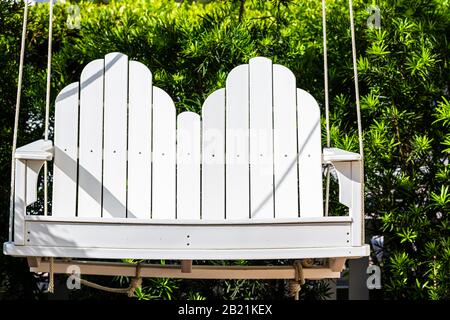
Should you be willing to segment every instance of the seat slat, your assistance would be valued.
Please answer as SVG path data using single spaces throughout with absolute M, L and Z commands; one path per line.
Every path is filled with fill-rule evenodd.
M 275 218 L 293 218 L 299 216 L 298 193 L 297 139 L 296 88 L 295 76 L 290 70 L 283 66 L 279 65 L 273 65 L 273 98 L 274 104 L 273 108 L 274 124 L 274 166 L 275 188 Z
M 177 219 L 181 220 L 192 219 L 200 219 L 200 148 L 201 142 L 200 131 L 201 133 L 200 116 L 192 112 L 183 112 L 177 116 L 177 201 Z
M 176 118 L 176 112 L 174 104 L 171 98 L 166 92 L 159 88 L 154 86 L 153 89 L 153 135 L 152 139 L 153 146 L 152 161 L 153 165 L 152 172 L 152 218 L 157 219 L 175 219 L 176 215 Z
M 299 168 L 300 214 L 303 217 L 319 217 L 323 216 L 323 198 L 322 189 L 321 140 L 320 109 L 315 99 L 310 94 L 303 90 L 297 89 L 298 138 L 298 147 L 299 153 L 298 164 Z
M 77 157 L 78 135 L 78 111 L 79 89 L 79 82 L 68 85 L 62 90 L 56 99 L 55 106 L 55 149 L 53 179 L 53 189 L 52 196 L 53 200 L 52 215 L 60 217 L 75 217 L 76 213 L 77 173 Z
M 127 172 L 126 168 L 127 148 L 127 116 L 128 60 L 127 56 L 119 53 L 112 53 L 105 56 L 105 75 L 104 118 L 104 146 L 103 179 L 103 217 L 126 217 L 126 188 Z
M 250 183 L 249 168 L 249 98 L 248 65 L 241 65 L 232 70 L 228 76 L 226 83 L 226 219 L 248 219 L 250 216 L 249 181 Z
M 146 66 L 136 61 L 129 61 L 129 93 L 128 134 L 128 164 L 127 168 L 128 172 L 127 209 L 127 218 L 151 218 L 151 159 L 152 105 L 152 74 Z
M 205 100 L 202 110 L 202 205 L 202 219 L 209 219 L 216 220 L 225 218 L 225 163 L 224 165 L 225 156 L 224 152 L 225 146 L 224 140 L 225 136 L 225 89 L 219 89 L 214 92 Z
M 272 64 L 271 60 L 261 57 L 257 57 L 250 60 L 249 66 L 250 102 L 250 177 L 251 213 L 251 218 L 258 219 L 274 217 L 273 196 L 273 139 L 272 128 L 273 124 L 272 109 Z
M 104 74 L 104 59 L 98 59 L 88 64 L 82 71 L 80 85 L 80 124 L 79 147 L 79 166 L 78 195 L 78 217 L 101 217 L 102 213 L 102 175 L 103 123 L 103 96 Z

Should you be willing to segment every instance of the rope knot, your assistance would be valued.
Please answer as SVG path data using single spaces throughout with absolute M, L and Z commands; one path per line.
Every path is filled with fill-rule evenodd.
M 302 262 L 297 260 L 298 261 L 295 261 L 293 266 L 295 270 L 295 280 L 291 280 L 289 283 L 289 291 L 290 295 L 295 297 L 295 300 L 299 300 L 299 295 L 301 288 L 301 287 L 305 282 L 303 271 Z
M 130 285 L 127 293 L 128 297 L 133 297 L 136 289 L 142 286 L 142 278 L 140 277 L 135 277 L 131 279 Z
M 128 297 L 133 297 L 136 289 L 142 287 L 141 266 L 139 262 L 136 266 L 136 276 L 131 279 L 129 288 L 128 289 L 127 293 Z

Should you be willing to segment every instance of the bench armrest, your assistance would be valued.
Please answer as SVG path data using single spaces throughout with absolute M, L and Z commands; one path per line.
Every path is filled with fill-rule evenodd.
M 46 140 L 39 140 L 16 149 L 15 155 L 15 179 L 14 202 L 14 243 L 17 245 L 25 245 L 26 232 L 24 220 L 26 215 L 26 210 L 27 206 L 33 203 L 37 200 L 37 185 L 40 170 L 45 163 L 53 159 L 53 145 L 52 141 Z
M 336 148 L 325 148 L 323 151 L 323 162 L 332 165 L 336 171 L 339 185 L 339 202 L 343 204 L 349 208 L 349 215 L 352 219 L 352 225 L 351 244 L 354 246 L 361 246 L 364 242 L 364 220 L 362 208 L 361 187 L 360 175 L 361 173 L 361 158 L 360 154 L 350 152 Z
M 357 161 L 361 160 L 361 158 L 360 154 L 347 151 L 337 148 L 324 148 L 323 151 L 323 161 L 326 163 L 332 162 L 353 161 Z
M 43 140 L 41 139 L 21 147 L 16 150 L 15 155 L 15 159 L 28 160 L 43 160 L 48 161 L 53 159 L 53 145 L 52 141 L 48 140 Z

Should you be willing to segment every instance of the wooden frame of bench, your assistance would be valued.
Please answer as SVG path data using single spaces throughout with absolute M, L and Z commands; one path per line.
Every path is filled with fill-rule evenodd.
M 161 277 L 183 279 L 286 279 L 288 280 L 296 278 L 296 270 L 294 266 L 238 266 L 192 265 L 192 260 L 182 260 L 180 265 L 139 264 L 141 277 L 150 278 L 156 278 Z M 135 277 L 136 273 L 136 264 L 123 263 L 117 262 L 105 262 L 61 259 L 54 260 L 53 271 L 56 274 L 72 274 L 73 266 L 78 266 L 81 276 L 88 275 L 117 276 Z M 347 259 L 345 258 L 338 258 L 334 259 L 328 259 L 328 264 L 321 266 L 303 266 L 303 275 L 304 279 L 315 280 L 331 278 L 339 278 Z M 29 260 L 30 271 L 35 272 L 49 272 L 50 265 L 49 261 L 34 257 Z

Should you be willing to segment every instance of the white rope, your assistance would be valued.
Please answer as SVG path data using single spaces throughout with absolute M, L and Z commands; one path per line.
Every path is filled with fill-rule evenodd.
M 52 45 L 53 23 L 53 0 L 49 0 L 49 24 L 48 47 L 47 75 L 46 98 L 45 121 L 45 131 L 44 135 L 46 140 L 48 140 L 49 130 L 49 123 L 50 101 L 51 79 L 51 72 L 52 50 Z M 48 215 L 48 166 L 46 161 L 44 167 L 44 215 Z
M 326 143 L 328 149 L 331 145 L 330 131 L 329 118 L 329 95 L 328 72 L 327 45 L 327 36 L 326 13 L 326 0 L 322 0 L 322 15 L 323 37 L 323 46 L 324 78 L 325 109 L 326 129 Z M 330 181 L 330 169 L 328 165 L 326 168 L 326 186 L 325 209 L 325 216 L 328 216 L 329 210 L 329 203 Z
M 16 169 L 15 162 L 15 154 L 17 146 L 18 126 L 20 109 L 21 99 L 21 94 L 23 75 L 23 71 L 25 48 L 25 44 L 27 28 L 28 8 L 28 0 L 24 0 L 24 7 L 23 22 L 21 44 L 20 56 L 19 61 L 19 67 L 18 82 L 16 100 L 15 113 L 13 133 L 12 150 L 11 171 L 10 198 L 10 205 L 9 228 L 9 242 L 13 241 L 12 240 L 12 230 L 14 211 L 14 201 L 15 179 L 15 173 Z
M 327 147 L 329 148 L 331 143 L 330 140 L 330 136 L 329 113 L 329 93 L 328 74 L 328 70 L 327 47 L 327 36 L 326 13 L 326 0 L 322 0 L 322 14 L 323 36 L 323 48 L 324 52 L 323 56 L 324 68 L 324 82 L 325 106 L 326 128 L 326 139 Z
M 364 216 L 365 218 L 364 209 L 364 149 L 362 127 L 361 113 L 360 108 L 359 85 L 357 65 L 357 61 L 355 29 L 354 25 L 353 4 L 352 0 L 349 0 L 350 26 L 351 30 L 352 48 L 352 52 L 354 75 L 355 97 L 356 101 L 357 121 L 358 129 L 359 151 L 361 158 L 360 162 L 361 164 L 360 176 L 361 190 L 361 201 L 362 223 L 362 229 L 364 232 Z M 364 233 L 362 236 L 364 241 Z

